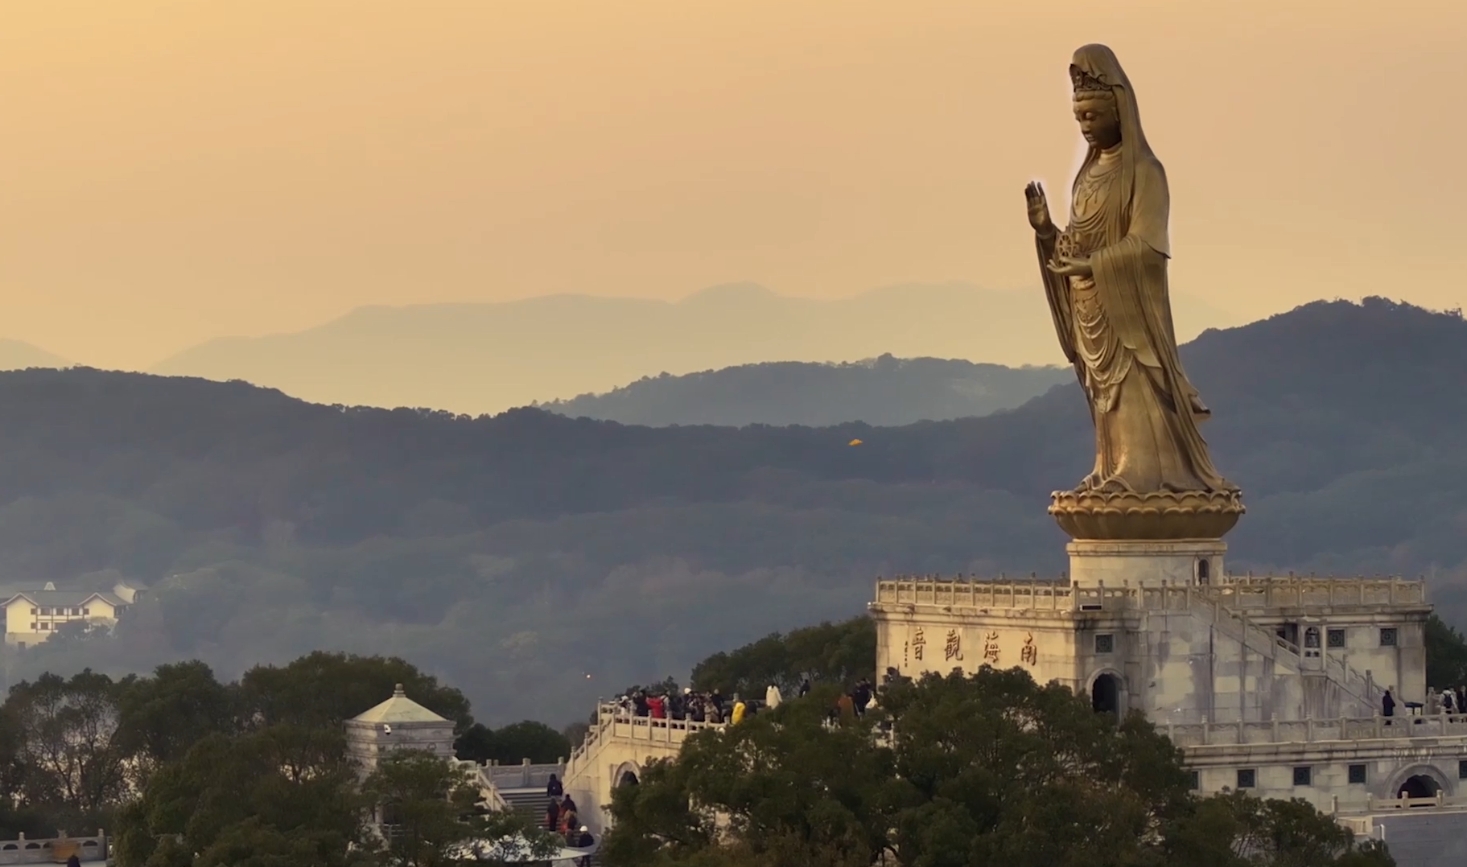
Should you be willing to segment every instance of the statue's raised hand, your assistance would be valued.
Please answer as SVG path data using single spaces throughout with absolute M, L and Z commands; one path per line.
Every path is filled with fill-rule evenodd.
M 1037 182 L 1031 182 L 1027 186 L 1025 191 L 1028 209 L 1029 222 L 1034 230 L 1041 235 L 1050 235 L 1056 230 L 1052 221 L 1045 193 L 1041 184 Z

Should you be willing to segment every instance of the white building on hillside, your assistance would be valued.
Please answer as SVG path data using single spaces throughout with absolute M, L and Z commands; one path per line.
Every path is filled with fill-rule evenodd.
M 21 592 L 10 597 L 3 605 L 6 623 L 5 644 L 23 649 L 48 640 L 57 630 L 69 623 L 80 622 L 111 627 L 131 603 L 114 592 L 60 591 L 49 581 L 42 590 Z

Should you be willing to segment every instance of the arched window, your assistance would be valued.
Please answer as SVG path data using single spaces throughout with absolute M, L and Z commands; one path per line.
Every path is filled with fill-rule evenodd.
M 1204 558 L 1199 558 L 1197 562 L 1197 579 L 1200 584 L 1205 584 L 1209 583 L 1210 577 L 1210 562 Z
M 1320 636 L 1318 628 L 1310 626 L 1305 630 L 1305 648 L 1320 648 Z

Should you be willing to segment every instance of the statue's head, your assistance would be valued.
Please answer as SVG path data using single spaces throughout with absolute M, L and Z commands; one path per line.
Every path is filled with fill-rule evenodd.
M 1074 87 L 1074 113 L 1084 138 L 1091 147 L 1103 149 L 1114 147 L 1122 141 L 1121 124 L 1117 96 L 1114 89 L 1077 66 L 1071 66 L 1071 75 Z

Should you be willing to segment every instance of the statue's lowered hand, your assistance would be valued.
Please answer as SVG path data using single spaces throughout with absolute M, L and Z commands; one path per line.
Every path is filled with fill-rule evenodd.
M 1088 258 L 1077 258 L 1065 256 L 1061 256 L 1058 263 L 1048 263 L 1046 267 L 1053 273 L 1059 276 L 1066 277 L 1076 276 L 1083 277 L 1093 277 L 1093 268 Z
M 1042 187 L 1038 182 L 1031 182 L 1027 186 L 1025 191 L 1028 209 L 1029 222 L 1036 232 L 1045 235 L 1051 234 L 1055 229 L 1050 213 L 1046 196 Z

